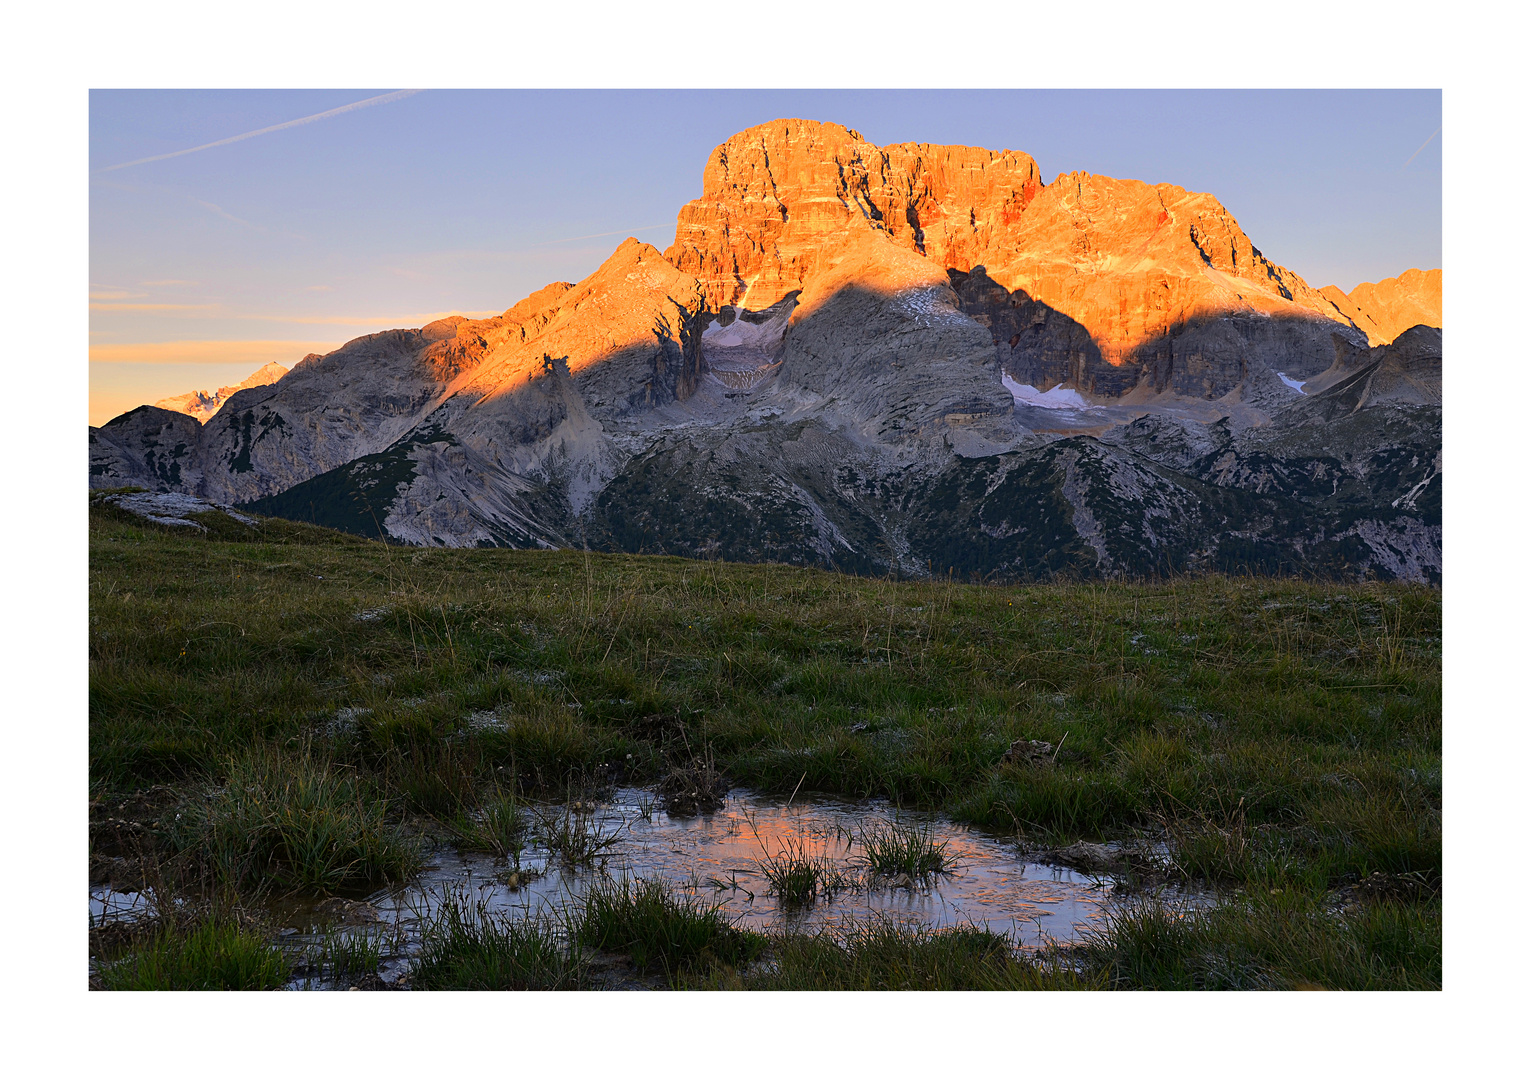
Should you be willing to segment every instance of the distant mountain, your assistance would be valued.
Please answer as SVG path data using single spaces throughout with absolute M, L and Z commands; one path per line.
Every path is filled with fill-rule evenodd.
M 1335 286 L 1327 286 L 1321 291 L 1345 316 L 1366 333 L 1372 346 L 1392 341 L 1405 331 L 1417 325 L 1442 327 L 1442 271 L 1410 269 L 1396 277 L 1359 285 L 1348 294 L 1343 293 Z
M 290 370 L 274 361 L 263 366 L 237 385 L 222 387 L 212 393 L 197 391 L 164 399 L 154 403 L 154 407 L 188 415 L 203 423 L 212 418 L 233 394 L 241 390 L 275 383 Z
M 912 144 L 877 148 L 841 126 L 789 119 L 751 128 L 718 147 L 704 169 L 702 196 L 681 209 L 675 244 L 665 253 L 629 238 L 585 281 L 553 283 L 491 320 L 452 319 L 357 339 L 328 355 L 307 357 L 277 382 L 238 390 L 202 428 L 177 413 L 145 406 L 91 431 L 91 486 L 136 484 L 416 544 L 568 546 L 819 565 L 870 573 L 1109 577 L 1211 569 L 1440 580 L 1440 331 L 1421 328 L 1378 350 L 1352 309 L 1263 257 L 1217 200 L 1172 187 L 1070 173 L 1044 186 L 1026 154 Z

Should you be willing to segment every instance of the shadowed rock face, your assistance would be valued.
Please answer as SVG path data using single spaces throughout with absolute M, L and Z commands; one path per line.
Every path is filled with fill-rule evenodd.
M 554 282 L 491 320 L 452 319 L 358 339 L 329 355 L 307 357 L 278 382 L 235 392 L 204 428 L 189 416 L 145 407 L 91 431 L 92 486 L 139 484 L 413 544 L 567 546 L 818 565 L 859 573 L 953 573 L 997 579 L 1073 576 L 1119 577 L 1205 569 L 1440 580 L 1440 331 L 1418 327 L 1377 349 L 1335 301 L 1264 258 L 1215 199 L 1172 187 L 1068 173 L 1045 187 L 1025 154 L 911 144 L 877 148 L 837 125 L 781 120 L 740 134 L 716 150 L 668 254 L 629 238 L 583 282 Z
M 987 333 L 961 312 L 945 274 L 931 262 L 876 234 L 861 234 L 834 251 L 801 292 L 782 344 L 776 392 L 805 403 L 833 401 L 836 415 L 857 425 L 868 437 L 898 442 L 949 423 L 1009 417 L 1014 401 L 1002 384 Z
M 89 428 L 90 487 L 94 489 L 139 486 L 155 491 L 192 491 L 201 479 L 198 450 L 202 427 L 198 420 L 186 414 L 153 406 L 142 406 L 116 417 L 99 428 Z
M 1058 386 L 1076 389 L 1099 401 L 1166 393 L 1211 401 L 1248 388 L 1251 383 L 1278 371 L 1299 380 L 1319 374 L 1331 364 L 1339 339 L 1343 347 L 1364 351 L 1364 337 L 1308 311 L 1268 313 L 1232 309 L 1185 319 L 1108 360 L 1088 327 L 1022 290 L 1008 291 L 977 265 L 970 273 L 948 270 L 961 310 L 988 330 L 997 361 L 1013 380 L 1045 390 Z

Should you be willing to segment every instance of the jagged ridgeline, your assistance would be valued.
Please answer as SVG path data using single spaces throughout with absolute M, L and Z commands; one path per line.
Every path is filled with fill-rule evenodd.
M 734 135 L 705 164 L 701 197 L 680 209 L 675 243 L 666 253 L 629 238 L 584 282 L 551 284 L 490 320 L 454 319 L 360 338 L 271 380 L 177 410 L 144 406 L 91 430 L 91 487 L 137 485 L 415 545 L 573 547 L 824 566 L 858 573 L 1026 578 L 1136 576 L 1208 570 L 1439 582 L 1441 562 L 1441 273 L 1412 271 L 1350 292 L 1316 288 L 1265 258 L 1215 198 L 1177 188 L 1069 172 L 1046 185 L 1025 153 L 918 144 L 877 147 L 837 124 L 783 119 Z

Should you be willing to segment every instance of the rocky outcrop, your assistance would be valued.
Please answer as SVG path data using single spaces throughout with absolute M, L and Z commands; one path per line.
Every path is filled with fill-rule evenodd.
M 851 238 L 821 261 L 820 269 L 806 280 L 783 340 L 775 392 L 801 404 L 834 403 L 834 416 L 853 424 L 868 437 L 895 442 L 957 424 L 1010 417 L 1014 400 L 1003 386 L 987 334 L 972 320 L 961 313 L 945 273 L 936 265 L 879 234 L 862 233 Z
M 1390 343 L 1405 331 L 1418 325 L 1440 328 L 1442 324 L 1442 271 L 1410 269 L 1396 277 L 1373 283 L 1362 283 L 1346 294 L 1333 285 L 1320 291 L 1341 312 L 1366 334 L 1372 346 Z
M 258 520 L 226 506 L 217 506 L 195 497 L 173 492 L 160 493 L 134 492 L 130 493 L 102 493 L 92 497 L 92 505 L 109 506 L 153 524 L 179 528 L 189 528 L 205 533 L 209 531 L 205 520 L 198 520 L 206 515 L 222 515 L 240 524 L 253 528 L 259 526 Z
M 263 366 L 238 384 L 222 387 L 212 393 L 197 391 L 164 399 L 155 403 L 153 407 L 184 413 L 204 423 L 217 413 L 232 395 L 241 390 L 270 384 L 279 380 L 289 369 L 272 361 Z
M 199 444 L 202 428 L 197 420 L 185 414 L 152 406 L 141 406 L 89 431 L 89 482 L 91 489 L 136 486 L 159 492 L 173 491 L 188 492 L 195 490 L 201 483 Z
M 1440 405 L 1442 401 L 1442 372 L 1443 356 L 1442 333 L 1441 329 L 1420 325 L 1403 332 L 1391 343 L 1359 354 L 1347 353 L 1337 358 L 1329 370 L 1304 385 L 1304 393 L 1313 399 L 1309 412 L 1321 412 L 1325 419 L 1335 419 L 1375 405 Z

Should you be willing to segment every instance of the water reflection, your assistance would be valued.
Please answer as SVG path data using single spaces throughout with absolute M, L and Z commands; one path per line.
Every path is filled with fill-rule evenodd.
M 743 926 L 761 930 L 806 930 L 880 917 L 939 928 L 972 923 L 1010 936 L 1025 947 L 1076 940 L 1084 928 L 1099 919 L 1112 894 L 1109 883 L 1067 869 L 1027 862 L 1018 856 L 1013 842 L 969 829 L 939 815 L 896 811 L 884 802 L 859 803 L 799 797 L 788 805 L 736 789 L 721 810 L 692 818 L 673 818 L 654 806 L 649 792 L 628 788 L 589 812 L 588 827 L 617 837 L 598 868 L 571 869 L 542 847 L 530 846 L 519 861 L 524 874 L 511 879 L 506 861 L 441 850 L 419 879 L 406 888 L 376 894 L 367 901 L 384 922 L 407 930 L 429 914 L 445 888 L 466 886 L 492 910 L 561 918 L 601 876 L 663 879 L 676 889 L 718 906 Z M 902 879 L 868 878 L 859 837 L 862 831 L 890 821 L 924 827 L 954 862 L 954 869 L 925 884 L 894 884 Z M 773 895 L 757 864 L 790 845 L 812 858 L 824 858 L 862 883 L 800 909 L 786 910 Z

